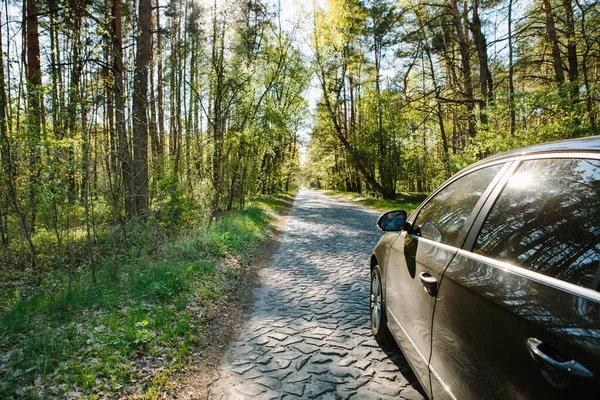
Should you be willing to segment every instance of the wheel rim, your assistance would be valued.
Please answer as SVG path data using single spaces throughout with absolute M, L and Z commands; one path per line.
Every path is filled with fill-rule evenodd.
M 378 332 L 379 327 L 380 323 L 381 313 L 381 296 L 379 282 L 377 274 L 374 274 L 372 278 L 371 287 L 370 305 L 371 313 L 371 327 L 374 332 Z

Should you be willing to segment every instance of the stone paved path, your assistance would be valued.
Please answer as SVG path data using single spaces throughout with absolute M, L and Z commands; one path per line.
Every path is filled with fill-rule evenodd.
M 381 350 L 371 335 L 369 325 L 369 261 L 371 252 L 381 234 L 374 225 L 379 214 L 356 205 L 338 201 L 318 192 L 302 189 L 297 196 L 294 206 L 290 213 L 280 246 L 269 267 L 261 271 L 261 287 L 257 290 L 253 316 L 241 329 L 241 337 L 229 347 L 221 372 L 221 378 L 214 384 L 209 399 L 349 399 L 381 399 L 394 398 L 421 399 L 420 388 L 402 355 L 398 350 Z

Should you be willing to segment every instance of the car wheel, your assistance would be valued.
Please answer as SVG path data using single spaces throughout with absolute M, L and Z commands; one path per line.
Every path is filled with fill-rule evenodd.
M 377 264 L 371 271 L 370 300 L 370 313 L 371 329 L 376 341 L 380 344 L 390 345 L 392 342 L 390 332 L 387 325 L 387 319 L 383 294 L 380 268 Z

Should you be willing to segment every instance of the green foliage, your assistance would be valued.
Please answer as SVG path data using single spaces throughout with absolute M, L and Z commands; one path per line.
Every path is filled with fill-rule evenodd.
M 170 175 L 159 180 L 157 187 L 158 191 L 169 197 L 161 204 L 157 217 L 158 221 L 169 229 L 173 229 L 191 223 L 197 215 L 199 210 L 198 205 L 194 203 L 189 193 L 188 194 L 174 176 Z
M 0 356 L 0 364 L 4 373 L 0 377 L 0 398 L 20 397 L 43 398 L 49 395 L 64 396 L 76 393 L 99 397 L 116 396 L 145 376 L 153 376 L 146 387 L 146 395 L 168 384 L 169 376 L 183 365 L 193 348 L 201 343 L 199 338 L 212 310 L 222 296 L 230 290 L 241 277 L 249 260 L 266 238 L 270 228 L 270 211 L 284 206 L 288 196 L 251 199 L 246 209 L 225 214 L 209 226 L 203 225 L 179 230 L 165 241 L 147 232 L 159 226 L 150 227 L 151 221 L 129 226 L 131 250 L 120 254 L 118 280 L 113 277 L 109 252 L 100 267 L 97 285 L 93 284 L 83 271 L 78 279 L 55 281 L 54 289 L 25 298 L 16 290 L 4 297 L 4 311 L 0 316 L 0 345 L 4 350 Z M 230 260 L 224 264 L 217 260 L 223 258 Z M 155 374 L 157 368 L 164 372 Z
M 573 85 L 565 84 L 561 86 L 555 85 L 550 88 L 519 94 L 515 100 L 515 107 L 528 117 L 523 117 L 523 124 L 517 127 L 515 133 L 511 136 L 508 115 L 510 111 L 508 102 L 498 101 L 486 109 L 489 119 L 489 123 L 481 126 L 476 137 L 465 150 L 462 165 L 471 163 L 482 155 L 490 155 L 529 145 L 593 135 L 594 131 L 585 116 L 585 104 L 580 102 L 574 103 L 570 97 L 573 89 Z
M 176 350 L 181 346 L 192 344 L 196 340 L 187 308 L 188 298 L 201 288 L 207 290 L 204 282 L 216 279 L 214 263 L 198 262 L 193 264 L 187 263 L 167 263 L 123 267 L 122 279 L 115 282 L 105 275 L 98 285 L 78 284 L 69 294 L 61 292 L 52 303 L 44 294 L 22 302 L 16 307 L 0 316 L 0 335 L 11 352 L 2 361 L 6 371 L 0 390 L 5 396 L 28 393 L 33 394 L 42 389 L 38 382 L 51 391 L 55 388 L 62 394 L 75 387 L 86 392 L 112 391 L 134 381 L 137 371 L 136 358 L 144 356 L 141 352 L 161 354 L 169 364 L 182 362 Z M 212 285 L 213 296 L 226 289 Z
M 551 11 L 546 11 L 541 2 L 531 2 L 524 5 L 506 1 L 426 3 L 410 0 L 399 1 L 371 0 L 361 2 L 359 12 L 354 1 L 337 0 L 326 10 L 319 10 L 315 18 L 313 43 L 314 65 L 320 80 L 322 91 L 312 130 L 305 175 L 311 187 L 362 192 L 377 192 L 389 198 L 387 191 L 428 192 L 470 163 L 497 153 L 532 144 L 598 134 L 600 107 L 597 97 L 600 79 L 596 62 L 599 57 L 596 3 L 588 0 L 577 3 L 549 0 Z M 495 21 L 488 16 L 498 13 L 506 16 L 508 7 L 512 7 L 512 20 Z M 510 21 L 510 37 L 496 38 L 499 28 L 506 32 Z M 550 20 L 555 24 L 556 38 L 550 39 Z M 492 37 L 498 40 L 490 47 Z

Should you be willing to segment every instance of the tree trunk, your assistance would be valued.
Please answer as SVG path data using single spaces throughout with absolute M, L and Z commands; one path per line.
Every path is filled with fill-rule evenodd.
M 510 135 L 514 137 L 516 126 L 515 94 L 514 79 L 514 59 L 513 61 L 514 53 L 513 46 L 512 23 L 513 0 L 509 0 L 508 11 L 508 40 L 509 62 L 509 68 L 508 75 L 509 87 L 508 91 L 510 119 Z
M 157 113 L 157 98 L 155 94 L 154 85 L 155 80 L 154 71 L 154 65 L 156 62 L 157 56 L 154 51 L 151 51 L 150 58 L 149 78 L 150 84 L 150 105 L 149 110 L 150 118 L 149 129 L 152 153 L 152 164 L 154 169 L 158 164 L 158 160 L 160 153 L 160 139 L 158 134 Z M 152 43 L 150 48 L 154 48 L 154 43 Z
M 476 135 L 473 111 L 474 109 L 474 100 L 472 78 L 471 67 L 469 55 L 470 45 L 469 45 L 467 36 L 462 24 L 462 19 L 457 4 L 457 0 L 450 0 L 450 7 L 457 35 L 457 39 L 459 43 L 459 49 L 461 57 L 462 70 L 464 86 L 464 96 L 466 100 L 466 105 L 468 112 L 468 129 L 469 137 L 473 138 Z
M 106 139 L 108 144 L 109 158 L 107 168 L 113 205 L 116 205 L 114 194 L 115 196 L 116 192 L 114 183 L 118 170 L 118 157 L 118 144 L 114 116 L 115 112 L 114 99 L 114 85 L 109 78 L 111 73 L 111 65 L 113 58 L 113 46 L 111 34 L 111 24 L 107 22 L 105 40 L 106 40 L 104 77 L 105 87 L 104 89 L 106 97 L 105 116 L 106 132 L 107 130 Z M 112 4 L 111 0 L 106 0 L 105 6 L 106 8 L 106 21 L 111 20 L 111 12 Z
M 212 110 L 213 114 L 212 119 L 213 150 L 212 159 L 212 181 L 214 193 L 213 193 L 212 216 L 214 218 L 218 215 L 220 207 L 219 203 L 221 196 L 224 177 L 223 172 L 224 168 L 223 163 L 223 154 L 224 130 L 225 124 L 223 112 L 225 83 L 224 56 L 225 46 L 224 33 L 224 27 L 220 27 L 217 18 L 217 9 L 215 4 L 213 24 L 212 63 L 215 82 L 213 88 Z
M 488 61 L 487 48 L 487 42 L 482 30 L 481 21 L 479 15 L 479 0 L 473 0 L 473 20 L 471 25 L 478 55 L 480 70 L 480 84 L 481 92 L 485 102 L 491 102 L 493 99 L 493 81 Z
M 27 57 L 26 76 L 27 82 L 28 104 L 27 116 L 28 122 L 29 155 L 30 173 L 30 202 L 29 207 L 31 211 L 31 218 L 30 229 L 34 232 L 36 224 L 37 202 L 37 196 L 40 172 L 40 164 L 41 153 L 40 148 L 43 110 L 42 99 L 42 78 L 40 50 L 38 27 L 38 10 L 35 0 L 26 0 L 26 41 Z
M 135 214 L 135 196 L 133 182 L 132 158 L 127 135 L 125 113 L 125 98 L 123 72 L 122 20 L 122 0 L 113 0 L 112 14 L 112 18 L 114 62 L 113 68 L 114 78 L 115 106 L 115 118 L 119 147 L 118 155 L 121 163 L 122 177 L 123 186 L 125 190 L 124 196 L 125 210 L 128 218 L 132 218 Z
M 583 39 L 584 49 L 582 56 L 582 73 L 586 90 L 586 107 L 592 130 L 594 133 L 598 134 L 597 128 L 596 115 L 594 105 L 594 99 L 592 87 L 589 77 L 588 64 L 590 50 L 592 46 L 586 30 L 586 11 L 578 0 L 576 0 L 576 3 L 581 12 L 581 35 Z
M 571 0 L 562 0 L 564 9 L 565 17 L 567 48 L 568 76 L 570 84 L 570 104 L 575 105 L 579 100 L 579 95 L 580 93 L 578 81 L 579 77 L 579 72 L 577 48 L 577 43 L 578 39 L 575 34 L 575 24 L 573 12 L 573 8 Z M 574 123 L 578 126 L 581 122 L 580 116 L 576 115 Z
M 147 116 L 148 86 L 148 72 L 149 58 L 151 50 L 151 21 L 152 11 L 151 0 L 139 0 L 138 29 L 137 45 L 134 76 L 133 97 L 133 107 L 132 111 L 133 125 L 134 181 L 135 194 L 136 198 L 135 205 L 135 210 L 138 215 L 145 214 L 148 208 L 148 120 Z
M 485 110 L 485 106 L 489 103 L 493 101 L 493 81 L 488 62 L 487 47 L 487 41 L 482 31 L 481 22 L 478 9 L 479 7 L 479 0 L 473 0 L 473 20 L 471 26 L 479 60 L 479 72 L 480 88 L 482 96 L 482 102 L 480 102 L 480 120 L 482 124 L 488 124 L 488 119 Z
M 560 84 L 564 83 L 564 75 L 560 52 L 559 45 L 557 37 L 555 24 L 551 6 L 549 0 L 543 0 L 543 8 L 546 18 L 546 24 L 548 40 L 550 42 L 552 49 L 553 65 L 557 82 Z
M 566 30 L 567 48 L 567 59 L 569 67 L 568 72 L 569 82 L 573 83 L 577 82 L 579 73 L 577 53 L 577 39 L 575 35 L 575 25 L 572 5 L 571 0 L 562 0 L 563 6 L 564 6 Z M 578 87 L 574 84 L 574 94 L 578 96 L 579 92 Z
M 92 282 L 97 285 L 96 266 L 96 261 L 94 253 L 94 243 L 92 235 L 92 226 L 93 222 L 90 210 L 92 206 L 90 196 L 90 157 L 91 147 L 90 132 L 86 129 L 88 116 L 87 115 L 87 110 L 84 104 L 82 104 L 82 135 L 84 140 L 82 152 L 82 171 L 83 175 L 82 180 L 82 197 L 84 202 L 85 216 L 86 236 L 87 248 L 92 276 Z
M 27 211 L 21 205 L 17 184 L 17 169 L 15 157 L 12 150 L 12 146 L 8 134 L 11 129 L 7 129 L 6 90 L 4 75 L 4 65 L 2 62 L 2 75 L 0 81 L 4 90 L 1 90 L 3 114 L 4 118 L 0 127 L 0 155 L 2 158 L 2 172 L 5 184 L 8 190 L 8 196 L 16 213 L 17 213 L 19 226 L 22 236 L 25 240 L 30 254 L 31 266 L 38 275 L 38 279 L 40 282 L 44 274 L 44 270 L 38 271 L 37 251 L 31 236 L 33 229 L 29 224 L 27 216 Z M 29 25 L 30 10 L 28 4 L 26 7 L 26 23 L 25 30 L 26 38 L 28 37 L 30 28 L 37 30 L 37 10 L 35 15 L 36 20 L 36 24 Z M 29 51 L 29 44 L 32 43 L 27 40 L 27 54 Z M 29 84 L 29 70 L 27 70 L 27 78 Z M 35 92 L 30 94 L 35 98 Z M 0 37 L 0 45 L 3 43 Z M 34 39 L 37 40 L 37 35 Z
M 6 90 L 6 85 L 4 69 L 4 53 L 0 50 L 0 162 L 1 160 L 0 169 L 2 173 L 0 177 L 0 191 L 2 195 L 0 199 L 0 238 L 3 246 L 8 246 L 9 242 L 8 235 L 8 221 L 9 187 L 9 179 L 11 179 L 11 156 L 9 148 L 7 122 L 6 99 L 7 101 Z M 0 48 L 3 48 L 2 28 L 0 27 Z M 2 14 L 0 11 L 0 26 L 2 20 Z
M 442 141 L 443 161 L 446 177 L 449 178 L 451 174 L 449 162 L 449 146 L 445 126 L 441 97 L 440 93 L 441 89 L 438 83 L 430 48 L 427 45 L 423 46 L 427 59 L 434 88 L 435 88 L 436 102 L 436 111 L 441 140 Z M 423 32 L 425 32 L 425 26 L 420 22 L 420 27 Z M 423 75 L 423 79 L 425 79 L 425 75 Z
M 77 110 L 81 103 L 80 94 L 80 84 L 83 67 L 80 57 L 81 47 L 80 39 L 81 35 L 81 11 L 78 6 L 71 9 L 72 25 L 70 22 L 71 34 L 71 47 L 72 61 L 71 80 L 69 84 L 69 102 L 67 106 L 67 123 L 66 127 L 67 133 L 67 138 L 72 141 L 67 150 L 68 168 L 68 184 L 72 195 L 77 196 L 77 190 L 76 173 L 77 169 L 75 161 L 75 154 L 74 141 L 77 135 Z M 81 187 L 81 199 L 86 189 Z
M 50 15 L 49 31 L 50 41 L 50 68 L 52 87 L 51 93 L 52 115 L 52 125 L 55 137 L 60 139 L 63 135 L 62 128 L 62 118 L 60 118 L 62 110 L 60 109 L 59 96 L 59 75 L 61 72 L 59 57 L 60 56 L 58 34 L 56 27 L 56 16 L 58 12 L 58 7 L 55 0 L 51 0 L 49 3 Z
M 157 41 L 157 50 L 156 54 L 157 72 L 157 93 L 158 99 L 157 103 L 158 133 L 160 140 L 159 149 L 159 155 L 164 155 L 164 144 L 166 132 L 165 133 L 164 114 L 164 101 L 163 78 L 162 65 L 163 67 L 163 52 L 162 29 L 160 21 L 160 15 L 159 0 L 156 0 L 155 9 L 156 7 Z

